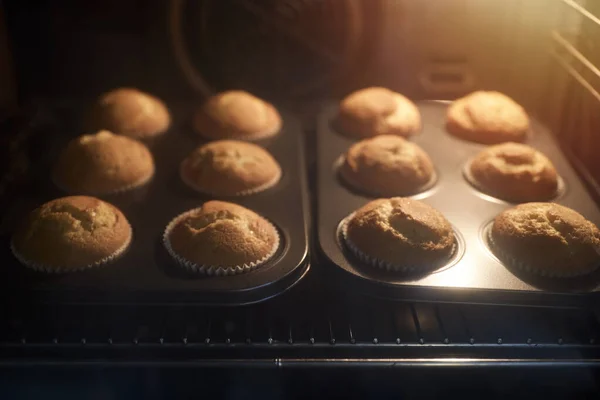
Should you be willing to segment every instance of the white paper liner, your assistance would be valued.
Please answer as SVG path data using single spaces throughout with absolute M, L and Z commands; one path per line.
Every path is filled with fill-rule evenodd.
M 475 157 L 468 159 L 463 168 L 463 175 L 468 183 L 476 190 L 482 194 L 489 197 L 505 203 L 517 204 L 535 201 L 540 201 L 545 202 L 555 200 L 564 194 L 566 190 L 565 182 L 559 174 L 557 177 L 557 187 L 555 193 L 547 198 L 535 200 L 535 199 L 524 201 L 516 201 L 495 196 L 496 194 L 491 193 L 472 175 L 471 170 L 471 165 L 475 158 Z
M 428 266 L 416 266 L 398 265 L 387 262 L 383 260 L 380 260 L 365 253 L 358 249 L 356 245 L 347 237 L 347 225 L 349 221 L 356 213 L 352 213 L 342 221 L 338 229 L 344 243 L 351 252 L 362 262 L 370 266 L 388 271 L 408 273 L 433 269 Z M 445 260 L 447 263 L 451 262 L 457 252 L 457 245 L 456 239 L 449 257 Z M 439 268 L 444 265 L 440 261 Z M 437 265 L 435 269 L 439 269 Z
M 172 247 L 169 237 L 171 231 L 180 220 L 195 212 L 198 208 L 184 212 L 169 222 L 163 234 L 163 243 L 170 256 L 182 267 L 192 272 L 210 276 L 227 276 L 240 274 L 249 272 L 261 266 L 271 259 L 279 249 L 281 240 L 277 228 L 271 223 L 267 221 L 272 228 L 276 236 L 276 240 L 273 247 L 266 256 L 259 260 L 241 265 L 241 266 L 228 267 L 199 264 L 192 262 L 177 254 Z
M 109 263 L 120 257 L 130 245 L 132 241 L 133 235 L 131 226 L 128 224 L 130 234 L 126 242 L 112 254 L 94 263 L 74 268 L 51 266 L 45 265 L 28 260 L 17 251 L 12 240 L 10 243 L 10 249 L 15 258 L 24 266 L 35 271 L 53 274 L 57 274 L 81 271 L 99 267 Z
M 340 179 L 352 189 L 359 193 L 362 193 L 370 197 L 415 197 L 423 194 L 434 187 L 438 180 L 438 177 L 435 168 L 429 181 L 421 186 L 410 192 L 394 194 L 394 195 L 372 192 L 364 188 L 341 173 L 341 170 L 345 162 L 345 156 L 343 155 L 338 158 L 335 164 L 335 169 L 339 179 Z
M 282 172 L 280 167 L 278 167 L 277 173 L 272 180 L 265 183 L 254 188 L 240 191 L 233 194 L 228 195 L 225 197 L 239 197 L 246 196 L 258 193 L 264 191 L 273 187 L 278 184 L 282 176 Z M 183 161 L 180 165 L 180 176 L 185 185 L 197 192 L 206 195 L 216 197 L 225 196 L 223 193 L 213 192 L 200 187 L 192 181 L 188 179 L 186 175 L 183 171 Z
M 96 192 L 92 191 L 84 192 L 76 190 L 71 190 L 66 187 L 59 182 L 52 173 L 52 181 L 57 188 L 66 193 L 72 193 L 83 194 L 91 196 L 96 196 L 100 197 L 108 195 L 113 195 L 122 194 L 129 191 L 139 188 L 147 184 L 154 177 L 155 173 L 155 167 L 153 167 L 151 173 L 147 176 L 141 178 L 140 180 L 133 183 L 111 191 L 103 192 Z
M 594 265 L 584 269 L 580 269 L 576 271 L 561 271 L 547 270 L 534 267 L 514 258 L 511 256 L 499 246 L 494 243 L 491 232 L 492 232 L 492 222 L 486 229 L 487 231 L 485 235 L 491 251 L 500 261 L 518 269 L 525 271 L 528 273 L 537 275 L 548 278 L 570 278 L 577 277 L 589 274 L 596 270 L 600 265 Z

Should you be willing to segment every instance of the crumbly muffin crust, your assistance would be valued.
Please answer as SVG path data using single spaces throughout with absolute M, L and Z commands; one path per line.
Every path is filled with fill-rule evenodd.
M 390 135 L 409 136 L 418 132 L 421 128 L 421 121 L 420 114 L 416 106 L 405 96 L 382 87 L 370 87 L 353 92 L 341 101 L 336 123 L 343 133 L 354 138 L 365 138 L 380 135 Z
M 131 241 L 132 231 L 126 218 L 121 211 L 112 205 L 96 198 L 83 196 L 74 196 L 56 199 L 44 204 L 33 211 L 15 233 L 12 240 L 12 244 L 15 255 L 29 267 L 48 271 L 63 272 L 87 268 L 104 263 L 122 253 Z
M 119 135 L 115 135 L 108 131 L 101 131 L 95 134 L 83 135 L 70 141 L 59 157 L 53 169 L 53 179 L 57 186 L 70 193 L 81 193 L 97 195 L 109 194 L 135 188 L 147 183 L 153 177 L 155 169 L 152 155 L 145 145 L 133 139 Z
M 181 163 L 180 172 L 182 179 L 189 187 L 200 192 L 212 194 L 216 196 L 235 196 L 255 193 L 270 188 L 278 182 L 281 176 L 281 169 L 279 165 L 269 152 L 261 147 L 251 143 L 229 140 L 223 140 L 208 143 L 197 148 Z
M 340 172 L 341 178 L 354 188 L 371 195 L 389 197 L 411 195 L 423 190 L 436 177 L 432 161 L 426 153 L 417 145 L 406 140 L 400 136 L 388 135 L 382 135 L 363 140 L 353 145 L 346 154 Z
M 441 213 L 429 205 L 412 199 L 396 197 L 389 199 L 379 199 L 370 202 L 355 212 L 346 223 L 345 238 L 350 248 L 365 254 L 374 259 L 399 267 L 404 266 L 422 268 L 438 265 L 452 256 L 456 245 L 456 239 L 451 225 Z
M 446 127 L 449 133 L 466 140 L 484 144 L 496 144 L 506 142 L 523 142 L 529 129 L 529 119 L 525 110 L 513 100 L 504 94 L 493 91 L 477 91 L 453 102 L 448 109 Z
M 238 90 L 233 90 L 220 93 L 208 99 L 195 114 L 193 121 L 193 125 L 196 132 L 209 139 L 223 139 L 256 140 L 267 138 L 275 135 L 281 130 L 282 120 L 276 108 L 271 104 L 247 92 Z
M 90 113 L 88 124 L 92 130 L 98 130 L 105 129 L 113 132 L 140 140 L 152 138 L 161 135 L 169 129 L 171 122 L 171 116 L 165 104 L 158 98 L 134 88 L 119 88 L 103 94 L 98 99 Z
M 600 266 L 600 232 L 596 226 L 574 210 L 554 203 L 539 203 L 535 202 L 518 205 L 499 214 L 495 219 L 491 228 L 490 237 L 494 253 L 503 261 L 513 265 L 522 266 L 531 271 L 552 276 L 566 276 L 583 274 Z
M 531 147 L 523 144 L 509 142 L 503 144 L 491 146 L 481 151 L 472 161 L 468 167 L 467 175 L 474 186 L 485 193 L 505 200 L 519 202 L 544 201 L 556 196 L 558 188 L 558 175 L 552 163 L 545 155 Z

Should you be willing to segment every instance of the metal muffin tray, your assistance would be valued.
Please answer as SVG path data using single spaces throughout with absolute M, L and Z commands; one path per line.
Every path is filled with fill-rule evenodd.
M 281 165 L 282 177 L 278 184 L 264 192 L 242 197 L 218 198 L 249 208 L 270 220 L 278 229 L 281 236 L 280 249 L 271 261 L 257 269 L 240 275 L 217 277 L 208 277 L 188 272 L 174 262 L 165 249 L 162 241 L 164 229 L 171 220 L 183 212 L 198 207 L 204 202 L 215 198 L 194 192 L 183 184 L 179 176 L 179 164 L 194 148 L 205 142 L 186 124 L 173 128 L 161 139 L 150 144 L 156 165 L 156 174 L 146 187 L 121 194 L 100 197 L 121 209 L 134 229 L 132 244 L 123 256 L 108 265 L 80 272 L 53 275 L 32 271 L 21 266 L 9 250 L 10 234 L 16 224 L 32 209 L 51 199 L 67 195 L 52 185 L 48 174 L 52 163 L 65 143 L 55 145 L 37 165 L 32 173 L 35 177 L 21 192 L 12 194 L 8 210 L 12 215 L 8 224 L 4 224 L 0 248 L 3 274 L 2 281 L 4 294 L 36 301 L 79 303 L 168 303 L 218 305 L 240 305 L 258 302 L 280 294 L 296 284 L 305 276 L 309 268 L 308 230 L 309 220 L 303 137 L 300 124 L 288 114 L 282 112 L 283 128 L 278 135 L 255 143 L 267 149 Z M 72 128 L 72 138 L 81 132 Z
M 338 132 L 332 123 L 337 112 L 337 104 L 330 104 L 319 118 L 317 139 L 318 151 L 318 256 L 330 276 L 330 282 L 337 288 L 355 290 L 379 297 L 398 299 L 480 302 L 493 303 L 552 303 L 564 305 L 586 302 L 595 297 L 589 294 L 600 292 L 600 270 L 579 278 L 542 278 L 505 265 L 494 256 L 488 246 L 486 233 L 494 217 L 514 204 L 485 195 L 473 187 L 464 177 L 464 166 L 486 146 L 458 139 L 445 131 L 446 101 L 425 101 L 417 104 L 424 122 L 421 132 L 409 139 L 423 148 L 431 157 L 437 173 L 437 183 L 425 192 L 410 197 L 427 203 L 441 211 L 454 227 L 458 238 L 458 252 L 447 265 L 416 275 L 388 272 L 364 265 L 346 249 L 339 236 L 339 225 L 344 218 L 374 198 L 349 189 L 339 178 L 337 170 L 341 157 L 355 141 Z M 561 188 L 552 201 L 573 208 L 598 225 L 600 221 L 600 211 L 560 149 L 550 132 L 532 117 L 532 129 L 525 142 L 548 156 L 561 176 Z

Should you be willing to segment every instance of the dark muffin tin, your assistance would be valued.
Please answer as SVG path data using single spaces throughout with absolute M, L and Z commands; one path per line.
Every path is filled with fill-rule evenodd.
M 277 227 L 281 236 L 281 246 L 274 258 L 256 270 L 239 275 L 220 277 L 208 277 L 187 272 L 171 259 L 162 243 L 163 232 L 169 221 L 185 211 L 201 206 L 203 202 L 216 198 L 199 194 L 186 187 L 179 178 L 179 164 L 194 148 L 206 142 L 196 134 L 188 124 L 173 128 L 162 138 L 153 142 L 151 148 L 156 164 L 156 174 L 147 186 L 133 191 L 111 196 L 99 196 L 121 209 L 133 226 L 133 241 L 126 253 L 115 262 L 105 266 L 80 272 L 54 275 L 35 272 L 22 267 L 9 251 L 10 233 L 21 218 L 34 208 L 51 199 L 67 195 L 52 186 L 49 177 L 49 169 L 64 143 L 56 144 L 38 164 L 33 172 L 36 176 L 21 192 L 12 194 L 9 208 L 10 222 L 4 224 L 2 234 L 2 258 L 4 293 L 38 300 L 63 302 L 136 303 L 187 303 L 215 305 L 237 305 L 258 302 L 277 295 L 293 286 L 305 276 L 309 268 L 308 247 L 308 204 L 305 171 L 303 138 L 300 124 L 292 117 L 283 112 L 283 130 L 274 137 L 254 142 L 269 151 L 281 165 L 282 175 L 280 182 L 269 190 L 248 196 L 218 199 L 242 205 L 267 218 Z M 77 129 L 73 129 L 73 137 L 79 133 Z
M 340 158 L 355 141 L 337 132 L 332 122 L 337 112 L 337 105 L 333 104 L 326 108 L 318 122 L 318 231 L 319 257 L 335 287 L 351 291 L 356 290 L 380 297 L 399 299 L 421 299 L 447 301 L 460 301 L 534 303 L 556 302 L 560 304 L 578 303 L 595 297 L 588 294 L 600 291 L 600 270 L 586 276 L 574 278 L 542 278 L 504 265 L 490 252 L 486 236 L 487 228 L 495 216 L 513 204 L 485 195 L 470 185 L 463 175 L 464 165 L 486 146 L 458 139 L 445 131 L 446 102 L 426 101 L 418 104 L 423 123 L 423 131 L 409 139 L 422 147 L 431 157 L 438 175 L 435 185 L 426 191 L 411 197 L 427 203 L 441 211 L 459 234 L 458 254 L 446 265 L 419 275 L 388 272 L 364 265 L 351 254 L 341 241 L 339 230 L 340 222 L 354 211 L 374 198 L 349 190 L 340 179 L 336 169 Z M 547 129 L 532 117 L 532 131 L 524 142 L 544 153 L 554 164 L 563 181 L 563 186 L 553 201 L 575 209 L 596 224 L 600 224 L 600 211 Z

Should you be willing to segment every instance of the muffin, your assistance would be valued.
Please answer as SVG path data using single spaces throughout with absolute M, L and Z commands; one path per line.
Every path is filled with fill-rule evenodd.
M 546 201 L 557 195 L 558 186 L 558 175 L 552 163 L 545 155 L 531 147 L 523 144 L 509 142 L 502 144 L 491 146 L 483 150 L 470 162 L 465 171 L 466 178 L 478 189 L 485 193 L 504 200 L 515 202 Z
M 418 132 L 421 128 L 421 121 L 420 114 L 416 106 L 407 98 L 398 93 L 382 87 L 370 87 L 352 93 L 341 101 L 338 114 L 336 118 L 336 125 L 342 133 L 353 138 L 361 139 L 381 135 L 392 135 L 409 136 Z
M 45 272 L 68 272 L 100 266 L 113 260 L 124 252 L 132 239 L 132 230 L 126 218 L 121 211 L 112 205 L 93 197 L 75 196 L 56 199 L 44 204 L 30 213 L 27 219 L 22 223 L 13 236 L 11 246 L 14 256 L 26 267 Z
M 275 135 L 280 131 L 282 124 L 281 118 L 275 107 L 269 103 L 244 91 L 235 90 L 220 93 L 208 99 L 195 114 L 193 122 L 194 129 L 201 135 L 209 139 L 223 139 L 256 140 L 267 138 Z
M 406 140 L 400 136 L 382 135 L 368 139 L 364 139 L 350 147 L 345 156 L 344 161 L 340 169 L 340 177 L 353 188 L 370 195 L 387 197 L 410 195 L 424 190 L 435 178 L 435 174 L 432 162 L 426 153 L 417 145 Z
M 506 142 L 523 142 L 529 129 L 529 119 L 525 110 L 513 100 L 504 94 L 493 91 L 477 91 L 453 102 L 448 109 L 446 127 L 449 133 L 464 140 L 485 144 L 496 144 Z
M 88 128 L 93 131 L 105 129 L 122 135 L 141 140 L 155 138 L 168 130 L 171 122 L 169 110 L 161 100 L 149 94 L 133 88 L 119 88 L 106 93 L 100 96 L 90 112 L 88 123 Z
M 208 201 L 198 208 L 185 212 L 177 217 L 168 224 L 163 237 L 165 246 L 170 255 L 175 259 L 177 263 L 188 270 L 208 275 L 231 275 L 247 272 L 259 267 L 272 258 L 278 249 L 280 241 L 279 235 L 275 227 L 264 218 L 252 211 L 236 204 L 219 201 Z
M 370 202 L 349 216 L 343 223 L 341 227 L 341 233 L 344 242 L 351 252 L 362 261 L 371 266 L 392 271 L 422 271 L 438 267 L 450 260 L 455 250 L 457 242 L 451 225 L 441 213 L 427 204 L 407 198 L 396 197 L 388 199 L 379 199 Z
M 151 153 L 142 143 L 124 136 L 115 135 L 108 131 L 101 131 L 95 134 L 83 135 L 70 141 L 59 157 L 53 169 L 53 180 L 58 187 L 70 193 L 103 195 L 120 192 L 139 187 L 147 183 L 153 177 L 155 168 Z
M 596 226 L 574 210 L 554 203 L 526 203 L 514 207 L 503 212 L 496 217 L 489 232 L 489 240 L 492 251 L 504 262 L 510 266 L 515 266 L 535 274 L 552 277 L 565 277 L 582 275 L 591 272 L 600 266 L 600 231 Z
M 216 196 L 237 196 L 246 195 L 263 191 L 275 185 L 281 177 L 281 168 L 271 154 L 257 145 L 245 142 L 229 140 L 222 140 L 205 144 L 194 150 L 180 165 L 180 175 L 185 184 L 196 191 Z

